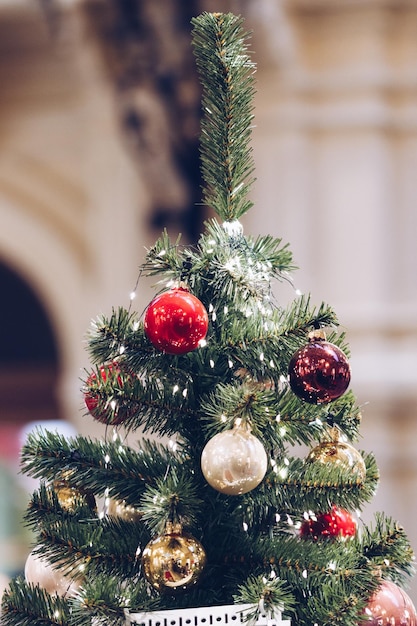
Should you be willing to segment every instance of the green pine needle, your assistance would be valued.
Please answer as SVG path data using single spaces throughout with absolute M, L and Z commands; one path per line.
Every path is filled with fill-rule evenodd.
M 2 605 L 1 622 L 2 626 L 68 626 L 71 622 L 71 612 L 68 602 L 64 599 L 56 595 L 52 596 L 37 586 L 29 585 L 20 577 L 11 581 L 9 588 L 3 594 Z M 27 598 L 30 598 L 29 603 Z
M 193 20 L 193 42 L 197 66 L 202 77 L 203 91 L 202 100 L 203 118 L 201 130 L 201 153 L 202 173 L 205 184 L 203 191 L 203 197 L 206 204 L 214 209 L 224 221 L 235 221 L 251 208 L 252 204 L 246 197 L 253 181 L 254 164 L 249 144 L 253 120 L 254 72 L 254 65 L 246 52 L 248 36 L 242 29 L 242 19 L 231 14 L 205 13 Z

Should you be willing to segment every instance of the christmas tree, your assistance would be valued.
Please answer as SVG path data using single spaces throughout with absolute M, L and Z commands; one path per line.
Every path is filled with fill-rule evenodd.
M 357 449 L 361 416 L 351 388 L 348 346 L 332 307 L 312 304 L 310 297 L 295 295 L 292 303 L 281 307 L 272 289 L 276 281 L 287 281 L 294 269 L 290 248 L 272 235 L 245 236 L 240 218 L 253 207 L 248 195 L 255 176 L 250 144 L 255 72 L 241 18 L 231 14 L 205 13 L 193 20 L 193 44 L 202 84 L 201 160 L 204 202 L 214 213 L 195 247 L 171 240 L 165 231 L 147 254 L 139 274 L 158 277 L 158 292 L 143 314 L 134 309 L 133 301 L 96 320 L 87 338 L 92 370 L 86 373 L 83 390 L 89 416 L 108 425 L 103 441 L 80 436 L 67 440 L 59 434 L 40 430 L 30 435 L 22 451 L 22 471 L 42 481 L 30 500 L 26 520 L 37 536 L 23 576 L 12 581 L 2 601 L 2 626 L 125 624 L 137 613 L 232 605 L 245 606 L 244 619 L 255 620 L 261 613 L 274 620 L 279 611 L 295 626 L 369 624 L 416 625 L 417 613 L 402 587 L 413 570 L 413 554 L 404 532 L 396 522 L 379 513 L 371 526 L 361 522 L 357 515 L 374 496 L 379 477 L 375 457 Z M 127 445 L 125 435 L 139 434 L 137 445 Z

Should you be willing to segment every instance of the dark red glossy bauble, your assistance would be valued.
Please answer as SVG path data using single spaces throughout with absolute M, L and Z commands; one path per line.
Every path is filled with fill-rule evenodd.
M 100 402 L 100 383 L 107 383 L 113 387 L 122 389 L 123 383 L 120 367 L 116 362 L 100 366 L 99 371 L 101 379 L 97 377 L 97 374 L 93 372 L 87 379 L 84 394 L 84 400 L 89 413 L 98 421 L 105 424 L 114 425 L 120 424 L 130 415 L 130 411 L 115 401 L 113 404 L 103 408 Z
M 202 302 L 187 290 L 182 288 L 174 288 L 157 296 L 149 305 L 145 313 L 144 326 L 145 334 L 153 345 L 161 351 L 171 354 L 181 355 L 196 349 L 206 336 L 208 328 L 208 314 Z
M 408 595 L 397 585 L 391 581 L 383 581 L 381 585 L 371 598 L 364 612 L 364 619 L 360 622 L 359 626 L 417 626 L 417 615 L 415 607 Z
M 324 340 L 318 339 L 313 339 L 308 344 L 297 351 L 291 359 L 288 370 L 290 386 L 293 392 L 304 401 L 314 404 L 324 404 L 339 398 L 346 390 L 349 385 L 351 376 L 350 366 L 346 356 L 337 346 Z
M 357 531 L 357 522 L 353 516 L 347 511 L 334 505 L 328 513 L 317 514 L 314 518 L 310 518 L 303 523 L 300 529 L 300 536 L 304 538 L 309 538 L 315 540 L 322 538 L 342 538 L 353 537 Z

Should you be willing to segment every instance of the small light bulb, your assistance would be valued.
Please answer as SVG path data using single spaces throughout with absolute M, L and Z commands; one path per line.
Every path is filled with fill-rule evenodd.
M 281 479 L 285 479 L 287 477 L 288 473 L 288 469 L 286 468 L 280 468 L 278 473 Z

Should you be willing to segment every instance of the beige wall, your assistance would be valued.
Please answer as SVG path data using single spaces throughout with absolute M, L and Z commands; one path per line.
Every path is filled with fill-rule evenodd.
M 244 219 L 247 232 L 268 231 L 290 242 L 300 271 L 295 274 L 296 287 L 312 293 L 314 301 L 328 300 L 337 311 L 352 347 L 353 385 L 364 408 L 362 447 L 375 451 L 382 473 L 381 487 L 369 510 L 382 509 L 403 523 L 417 549 L 417 464 L 415 450 L 417 442 L 417 291 L 416 287 L 417 157 L 417 1 L 337 1 L 260 0 L 240 3 L 254 32 L 258 79 L 254 141 L 257 182 L 253 192 L 256 208 Z M 34 3 L 4 6 L 0 15 L 0 259 L 21 272 L 43 300 L 57 335 L 63 364 L 60 397 L 66 415 L 85 433 L 93 426 L 83 421 L 80 406 L 79 378 L 87 362 L 83 340 L 91 318 L 117 304 L 125 304 L 136 279 L 137 268 L 150 235 L 144 223 L 150 200 L 145 184 L 123 146 L 118 129 L 111 87 L 106 81 L 95 46 L 86 38 L 80 20 L 68 10 L 66 26 L 55 43 L 50 40 L 43 20 Z M 279 296 L 287 300 L 295 294 L 286 284 L 279 288 Z M 138 294 L 139 310 L 149 301 L 146 289 Z M 411 593 L 417 602 L 417 583 Z
M 37 293 L 48 313 L 58 341 L 63 369 L 61 381 L 61 399 L 68 416 L 82 428 L 79 388 L 82 369 L 88 362 L 84 350 L 84 337 L 92 318 L 118 304 L 127 304 L 129 295 L 135 284 L 137 271 L 145 239 L 141 215 L 147 207 L 147 194 L 120 140 L 113 102 L 111 86 L 106 84 L 94 49 L 85 39 L 80 21 L 69 15 L 65 17 L 65 28 L 57 41 L 51 38 L 37 3 L 27 3 L 32 6 L 24 11 L 14 8 L 5 9 L 0 24 L 0 212 L 0 258 L 23 276 Z

